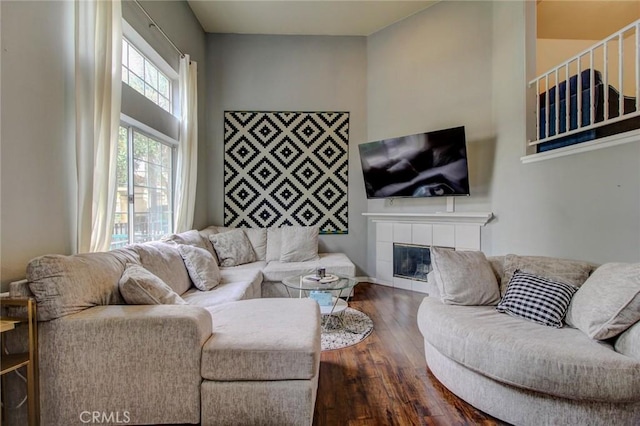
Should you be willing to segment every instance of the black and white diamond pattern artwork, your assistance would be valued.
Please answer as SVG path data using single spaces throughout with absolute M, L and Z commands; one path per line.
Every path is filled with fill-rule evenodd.
M 321 233 L 346 233 L 348 229 L 348 144 L 349 112 L 247 112 L 227 111 L 224 116 L 225 154 L 224 166 L 225 204 L 225 226 L 272 227 L 297 225 L 310 226 L 319 226 Z

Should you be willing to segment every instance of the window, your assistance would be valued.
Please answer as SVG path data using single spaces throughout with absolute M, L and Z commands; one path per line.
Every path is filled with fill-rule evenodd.
M 146 134 L 133 126 L 120 125 L 119 131 L 117 161 L 117 193 L 114 228 L 112 238 L 111 249 L 118 248 L 130 243 L 137 243 L 155 240 L 173 231 L 173 165 L 174 147 Z
M 166 111 L 172 114 L 172 80 L 157 67 L 125 38 L 123 38 L 122 55 L 122 81 Z

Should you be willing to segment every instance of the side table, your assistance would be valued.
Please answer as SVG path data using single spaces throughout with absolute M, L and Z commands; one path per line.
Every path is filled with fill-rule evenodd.
M 0 343 L 1 356 L 0 367 L 0 376 L 2 376 L 2 394 L 6 395 L 4 383 L 4 375 L 25 366 L 27 373 L 28 424 L 35 426 L 39 424 L 38 368 L 38 347 L 37 324 L 36 304 L 34 299 L 21 297 L 0 297 L 0 328 L 1 332 Z M 6 338 L 13 332 L 23 327 L 27 327 L 27 352 L 6 354 Z M 7 418 L 4 411 L 2 418 Z M 7 405 L 3 404 L 3 411 Z M 18 311 L 13 313 L 11 309 Z
M 290 298 L 297 292 L 297 297 L 308 297 L 316 300 L 319 305 L 323 320 L 323 331 L 326 331 L 327 324 L 329 323 L 328 318 L 333 317 L 338 319 L 343 329 L 350 331 L 344 327 L 344 323 L 341 315 L 348 306 L 348 302 L 353 289 L 359 282 L 355 278 L 334 274 L 327 274 L 327 279 L 320 280 L 313 272 L 309 272 L 285 278 L 282 282 L 286 288 Z

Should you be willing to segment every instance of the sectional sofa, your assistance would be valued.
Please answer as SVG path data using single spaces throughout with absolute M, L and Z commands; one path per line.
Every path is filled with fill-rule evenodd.
M 80 424 L 97 413 L 100 419 L 125 419 L 132 424 L 189 424 L 218 425 L 253 424 L 300 425 L 312 423 L 318 380 L 320 353 L 320 315 L 317 303 L 309 299 L 285 298 L 262 298 L 264 285 L 276 287 L 278 278 L 322 267 L 332 272 L 354 275 L 356 269 L 344 254 L 317 254 L 317 229 L 297 227 L 275 230 L 211 227 L 169 236 L 162 241 L 136 244 L 108 252 L 67 256 L 49 255 L 32 259 L 27 268 L 27 279 L 10 285 L 11 296 L 34 296 L 37 302 L 39 326 L 40 415 L 42 426 Z
M 429 277 L 431 289 L 419 308 L 418 325 L 424 337 L 426 362 L 433 374 L 451 391 L 478 409 L 507 422 L 518 425 L 640 425 L 640 264 L 607 264 L 597 267 L 589 263 L 544 257 L 510 255 L 486 259 L 481 252 L 439 252 L 432 254 L 433 269 Z M 561 302 L 543 305 L 551 295 Z M 566 298 L 561 292 L 568 288 L 564 284 L 573 287 Z

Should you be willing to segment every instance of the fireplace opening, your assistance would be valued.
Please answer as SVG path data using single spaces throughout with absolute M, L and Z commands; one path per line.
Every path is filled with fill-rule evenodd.
M 431 270 L 431 265 L 430 250 L 428 246 L 407 244 L 403 244 L 393 243 L 393 273 L 394 277 L 399 277 L 414 280 L 423 281 L 427 281 L 427 275 Z

